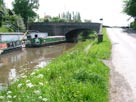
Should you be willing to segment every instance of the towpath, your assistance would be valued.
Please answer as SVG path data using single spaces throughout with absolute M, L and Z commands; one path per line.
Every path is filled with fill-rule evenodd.
M 133 31 L 129 31 L 126 29 L 112 28 L 107 28 L 108 35 L 112 43 L 112 55 L 110 65 L 111 70 L 110 77 L 110 102 L 136 102 L 136 33 L 132 32 Z

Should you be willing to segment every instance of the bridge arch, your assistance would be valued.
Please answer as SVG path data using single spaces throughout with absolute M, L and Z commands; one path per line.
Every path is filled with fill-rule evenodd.
M 65 36 L 67 41 L 70 42 L 77 42 L 78 38 L 81 33 L 84 35 L 82 36 L 86 36 L 90 33 L 88 32 L 94 31 L 92 29 L 84 28 L 75 28 L 77 29 L 72 29 L 64 33 Z

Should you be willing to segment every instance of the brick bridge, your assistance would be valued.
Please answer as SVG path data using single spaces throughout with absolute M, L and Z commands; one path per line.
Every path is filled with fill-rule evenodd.
M 80 32 L 84 32 L 88 30 L 96 31 L 98 33 L 96 34 L 101 34 L 101 30 L 102 26 L 100 23 L 31 23 L 33 24 L 29 24 L 29 29 L 32 30 L 37 30 L 41 32 L 48 32 L 48 35 L 52 36 L 57 35 L 65 35 L 68 42 L 69 41 L 75 41 L 73 40 L 77 39 L 77 37 Z

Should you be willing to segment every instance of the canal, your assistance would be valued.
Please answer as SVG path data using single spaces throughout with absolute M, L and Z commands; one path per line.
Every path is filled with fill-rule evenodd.
M 0 90 L 2 90 L 2 89 L 10 84 L 10 82 L 16 78 L 26 75 L 30 73 L 35 69 L 40 68 L 47 65 L 52 59 L 57 57 L 63 53 L 64 52 L 73 47 L 76 44 L 70 43 L 63 43 L 61 44 L 54 45 L 50 46 L 46 46 L 37 48 L 27 48 L 23 49 L 20 51 L 14 51 L 6 54 L 0 55 Z

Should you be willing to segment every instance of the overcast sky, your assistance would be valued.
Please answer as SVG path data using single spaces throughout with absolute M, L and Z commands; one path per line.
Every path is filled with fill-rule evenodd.
M 37 12 L 42 18 L 45 14 L 47 15 L 56 16 L 60 13 L 68 11 L 72 12 L 72 11 L 76 12 L 80 12 L 82 20 L 83 19 L 90 19 L 94 22 L 99 22 L 99 19 L 102 18 L 103 18 L 103 23 L 106 25 L 113 25 L 115 26 L 128 25 L 128 21 L 127 20 L 129 17 L 123 13 L 122 14 L 123 6 L 123 0 L 39 0 L 39 2 L 40 6 L 38 11 Z M 12 8 L 11 6 L 11 2 L 14 0 L 4 0 L 6 4 L 7 7 Z

